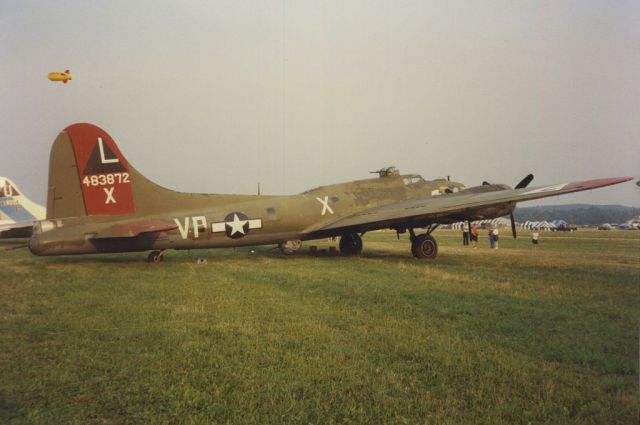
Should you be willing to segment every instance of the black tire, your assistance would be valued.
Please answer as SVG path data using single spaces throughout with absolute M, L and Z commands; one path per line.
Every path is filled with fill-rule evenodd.
M 435 259 L 437 255 L 438 249 L 437 242 L 431 235 L 427 234 L 423 234 L 417 236 L 412 242 L 411 250 L 414 257 L 421 259 Z
M 161 251 L 156 250 L 149 253 L 147 260 L 149 263 L 153 263 L 156 264 L 164 260 Z
M 346 256 L 351 256 L 360 254 L 362 252 L 363 244 L 362 240 L 360 236 L 356 234 L 344 234 L 340 239 L 339 246 L 340 254 Z

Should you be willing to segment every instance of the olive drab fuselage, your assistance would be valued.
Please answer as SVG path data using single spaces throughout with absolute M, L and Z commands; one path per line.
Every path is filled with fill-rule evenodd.
M 95 125 L 80 122 L 65 128 L 54 141 L 50 154 L 46 219 L 35 223 L 28 248 L 36 255 L 51 255 L 143 251 L 151 251 L 149 261 L 161 261 L 163 250 L 277 244 L 285 255 L 300 247 L 300 241 L 340 236 L 339 249 L 345 255 L 355 255 L 362 250 L 362 234 L 372 230 L 389 228 L 410 235 L 412 254 L 418 258 L 436 258 L 437 244 L 431 233 L 439 224 L 499 217 L 511 213 L 517 202 L 602 187 L 631 180 L 627 177 L 592 180 L 529 188 L 533 175 L 528 175 L 512 189 L 507 185 L 486 183 L 466 189 L 462 184 L 443 179 L 428 181 L 417 175 L 401 175 L 394 166 L 377 171 L 380 177 L 319 187 L 297 195 L 283 196 L 202 194 L 176 192 L 156 185 L 131 166 L 109 134 Z M 515 222 L 511 214 L 512 233 L 516 237 Z M 414 229 L 426 229 L 426 233 L 417 234 Z
M 33 252 L 40 255 L 50 255 L 153 250 L 206 248 L 276 244 L 291 240 L 305 240 L 331 236 L 339 236 L 342 232 L 316 232 L 315 229 L 361 210 L 380 206 L 403 200 L 428 196 L 444 196 L 448 191 L 457 192 L 465 187 L 460 183 L 444 180 L 426 181 L 415 175 L 396 175 L 320 187 L 298 195 L 286 196 L 249 196 L 247 200 L 191 210 L 182 209 L 177 204 L 174 211 L 146 216 L 149 220 L 162 220 L 174 222 L 177 227 L 173 230 L 151 234 L 143 234 L 133 238 L 109 238 L 95 239 L 91 237 L 106 226 L 113 226 L 115 221 L 125 223 L 142 218 L 136 215 L 118 216 L 117 221 L 111 216 L 87 216 L 44 221 L 37 225 L 30 245 Z M 105 194 L 105 198 L 113 195 Z

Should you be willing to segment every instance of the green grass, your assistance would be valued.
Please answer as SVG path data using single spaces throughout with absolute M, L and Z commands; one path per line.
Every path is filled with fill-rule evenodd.
M 164 264 L 148 265 L 143 253 L 49 258 L 34 257 L 25 249 L 0 251 L 0 422 L 17 423 L 446 423 L 632 424 L 638 422 L 638 329 L 640 306 L 640 232 L 581 231 L 569 234 L 541 234 L 541 245 L 534 251 L 527 234 L 514 241 L 503 231 L 499 250 L 491 251 L 483 233 L 477 250 L 461 246 L 459 232 L 435 231 L 441 250 L 436 261 L 418 261 L 411 257 L 406 236 L 398 242 L 390 231 L 365 235 L 365 254 L 354 259 L 304 252 L 289 258 L 270 248 L 168 252 Z M 206 265 L 194 264 L 197 256 L 208 258 Z

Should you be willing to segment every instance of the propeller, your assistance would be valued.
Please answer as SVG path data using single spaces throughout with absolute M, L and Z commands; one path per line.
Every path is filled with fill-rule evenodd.
M 529 174 L 519 182 L 515 187 L 515 189 L 517 189 L 526 188 L 531 182 L 534 178 L 534 176 L 533 174 Z
M 510 216 L 511 226 L 513 238 L 517 238 L 515 222 L 514 216 L 512 211 L 510 214 Z
M 529 174 L 521 180 L 515 187 L 515 189 L 519 189 L 526 188 L 531 182 L 534 178 L 533 174 Z M 514 239 L 517 238 L 516 231 L 515 221 L 514 217 L 513 212 L 510 212 L 510 217 L 512 233 Z

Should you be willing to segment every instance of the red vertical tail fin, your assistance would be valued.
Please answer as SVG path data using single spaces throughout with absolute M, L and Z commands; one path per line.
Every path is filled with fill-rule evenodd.
M 49 179 L 49 194 L 47 204 L 47 218 L 87 215 L 122 215 L 135 213 L 131 168 L 128 162 L 111 137 L 103 130 L 91 124 L 82 123 L 72 125 L 64 129 L 55 141 L 51 151 Z
M 109 134 L 95 125 L 84 123 L 70 125 L 58 135 L 51 149 L 49 169 L 49 178 L 47 204 L 47 219 L 86 216 L 154 215 L 167 210 L 183 210 L 209 208 L 218 205 L 240 202 L 257 198 L 251 195 L 229 195 L 182 193 L 161 187 L 146 178 L 132 167 Z

